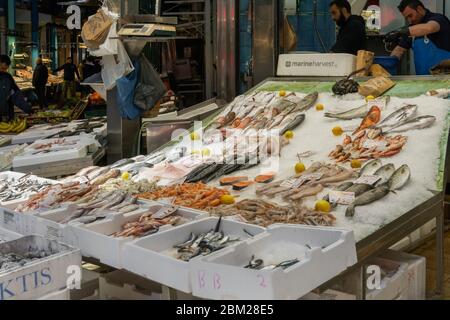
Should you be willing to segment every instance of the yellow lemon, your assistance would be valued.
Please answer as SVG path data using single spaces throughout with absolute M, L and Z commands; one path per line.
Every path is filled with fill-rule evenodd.
M 191 140 L 196 141 L 196 140 L 200 140 L 200 135 L 196 132 L 192 132 L 190 135 Z
M 201 151 L 199 150 L 192 150 L 191 153 L 193 155 L 197 155 L 201 154 Z
M 332 130 L 333 134 L 336 136 L 341 136 L 344 132 L 342 128 L 338 126 L 336 128 L 335 126 Z
M 323 111 L 324 109 L 324 105 L 323 104 L 320 104 L 316 105 L 316 110 L 319 111 Z
M 210 150 L 206 148 L 207 149 L 203 149 L 202 151 L 202 155 L 205 156 L 210 156 L 211 152 Z
M 305 171 L 306 169 L 305 165 L 302 163 L 297 163 L 295 166 L 295 171 L 298 175 L 299 174 Z
M 234 196 L 230 195 L 224 195 L 220 197 L 220 200 L 222 204 L 227 205 L 231 205 L 235 203 L 235 199 Z
M 121 177 L 122 177 L 123 180 L 129 180 L 130 179 L 130 175 L 129 172 L 124 172 Z
M 375 100 L 375 97 L 371 95 L 370 95 L 366 97 L 366 102 L 368 102 L 372 100 Z
M 353 169 L 357 169 L 362 167 L 362 165 L 361 161 L 354 159 L 356 160 L 352 160 L 351 162 L 351 166 Z
M 291 139 L 295 136 L 294 135 L 293 131 L 289 131 L 291 130 L 287 131 L 284 133 L 284 137 L 287 139 Z
M 317 202 L 316 201 L 315 210 L 317 211 L 325 213 L 329 213 L 331 210 L 331 206 L 329 202 L 325 200 L 321 200 Z
M 282 97 L 286 96 L 286 91 L 282 90 L 279 92 L 279 96 Z

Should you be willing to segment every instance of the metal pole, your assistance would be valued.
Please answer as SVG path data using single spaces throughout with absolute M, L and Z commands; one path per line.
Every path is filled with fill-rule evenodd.
M 11 31 L 16 30 L 16 15 L 15 0 L 8 0 L 8 12 L 7 16 L 8 20 L 8 31 Z M 15 44 L 16 40 L 15 36 L 8 36 L 8 50 L 7 48 L 8 53 L 7 54 L 11 56 L 15 53 Z
M 444 204 L 441 205 L 443 206 L 439 209 L 440 211 L 436 218 L 436 289 L 435 294 L 437 298 L 442 298 L 444 293 Z
M 205 96 L 206 100 L 210 99 L 212 98 L 213 72 L 213 51 L 212 42 L 213 44 L 212 35 L 212 26 L 211 19 L 212 21 L 211 10 L 211 0 L 206 0 L 204 9 L 205 13 L 204 37 L 205 45 Z
M 39 52 L 39 43 L 40 45 L 39 36 L 39 17 L 38 0 L 32 0 L 31 5 L 31 12 L 32 34 L 32 50 L 31 54 L 32 60 L 32 66 L 35 67 L 36 63 L 36 59 L 38 58 Z

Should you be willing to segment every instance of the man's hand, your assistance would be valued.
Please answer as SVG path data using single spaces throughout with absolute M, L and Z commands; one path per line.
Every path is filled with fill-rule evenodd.
M 403 37 L 407 37 L 411 36 L 410 32 L 410 28 L 407 26 L 397 30 L 395 30 L 389 33 L 385 36 L 385 42 L 388 43 L 398 43 L 399 39 Z

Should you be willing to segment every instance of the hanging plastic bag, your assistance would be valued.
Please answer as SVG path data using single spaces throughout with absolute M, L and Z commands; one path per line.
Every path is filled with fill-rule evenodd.
M 138 75 L 140 68 L 140 64 L 137 60 L 135 70 L 126 76 L 122 77 L 117 80 L 117 104 L 122 118 L 132 120 L 139 118 L 142 114 L 142 109 L 135 106 L 134 101 L 135 90 L 138 80 Z
M 90 54 L 94 56 L 100 57 L 110 55 L 114 55 L 118 54 L 118 41 L 119 43 L 117 32 L 117 23 L 116 21 L 111 25 L 110 30 L 108 36 L 104 43 L 100 46 L 98 50 L 89 50 Z
M 106 89 L 109 90 L 114 88 L 118 79 L 122 77 L 127 75 L 134 70 L 133 64 L 126 51 L 121 41 L 117 41 L 117 48 L 118 54 L 105 56 L 102 59 L 103 64 L 102 69 L 102 78 Z
M 113 22 L 112 17 L 108 14 L 109 12 L 107 8 L 101 7 L 95 15 L 89 17 L 87 22 L 82 26 L 81 36 L 85 44 L 90 48 L 99 48 L 105 41 L 109 33 L 110 28 Z
M 158 102 L 166 93 L 166 88 L 159 75 L 145 56 L 141 55 L 139 58 L 140 64 L 140 71 L 138 76 L 139 80 L 135 92 L 134 102 L 136 106 L 145 111 L 152 109 L 156 106 Z

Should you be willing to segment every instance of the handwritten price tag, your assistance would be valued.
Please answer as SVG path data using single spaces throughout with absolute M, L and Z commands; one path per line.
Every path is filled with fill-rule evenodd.
M 329 198 L 331 203 L 333 203 L 343 205 L 348 205 L 352 203 L 355 199 L 355 193 L 351 192 L 337 191 L 331 191 L 329 194 Z
M 381 179 L 379 176 L 369 175 L 366 175 L 362 176 L 355 181 L 354 180 L 354 184 L 364 184 L 373 185 Z

